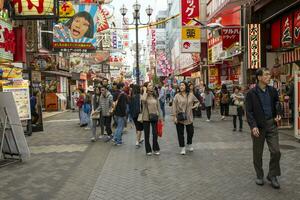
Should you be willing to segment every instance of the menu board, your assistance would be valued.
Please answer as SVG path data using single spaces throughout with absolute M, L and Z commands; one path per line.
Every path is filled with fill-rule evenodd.
M 26 120 L 31 119 L 30 105 L 29 88 L 29 84 L 27 80 L 21 80 L 19 81 L 7 81 L 3 82 L 2 86 L 3 92 L 12 92 L 16 105 L 19 116 L 21 120 Z

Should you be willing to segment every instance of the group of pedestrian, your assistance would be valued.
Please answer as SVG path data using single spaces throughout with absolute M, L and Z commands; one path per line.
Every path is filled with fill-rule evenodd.
M 152 82 L 147 82 L 142 86 L 136 85 L 132 85 L 126 88 L 123 83 L 114 84 L 110 88 L 107 83 L 95 88 L 95 91 L 89 88 L 87 94 L 81 93 L 77 102 L 79 109 L 80 122 L 81 126 L 91 126 L 92 130 L 91 141 L 96 141 L 97 137 L 96 132 L 96 128 L 99 124 L 105 127 L 106 135 L 106 141 L 112 140 L 116 146 L 123 144 L 122 137 L 127 120 L 131 118 L 134 123 L 136 131 L 136 148 L 140 148 L 142 143 L 145 142 L 145 147 L 146 155 L 160 155 L 160 146 L 158 142 L 158 131 L 157 127 L 159 120 L 164 121 L 166 116 L 165 107 L 166 103 L 172 106 L 171 116 L 176 127 L 178 142 L 180 149 L 180 154 L 183 155 L 194 150 L 193 145 L 194 128 L 193 124 L 195 109 L 206 109 L 207 121 L 210 122 L 212 108 L 215 104 L 215 96 L 219 95 L 220 101 L 220 108 L 221 120 L 223 120 L 229 115 L 229 111 L 235 111 L 233 115 L 233 131 L 237 131 L 237 118 L 239 121 L 239 131 L 243 131 L 243 117 L 246 111 L 248 123 L 250 127 L 253 144 L 253 162 L 257 178 L 255 182 L 258 185 L 264 185 L 264 174 L 262 166 L 262 158 L 265 140 L 269 146 L 270 156 L 269 172 L 267 178 L 271 183 L 274 188 L 279 189 L 280 185 L 277 178 L 281 173 L 279 161 L 281 156 L 279 145 L 277 125 L 281 118 L 281 109 L 277 90 L 270 86 L 270 71 L 264 67 L 256 71 L 257 84 L 245 95 L 238 86 L 234 87 L 231 95 L 225 84 L 218 95 L 207 86 L 202 91 L 191 83 L 181 82 L 178 87 L 160 86 L 154 86 Z M 112 131 L 112 120 L 116 125 L 115 132 Z M 93 119 L 91 123 L 85 117 Z M 103 134 L 100 134 L 99 139 L 103 139 Z M 152 144 L 150 141 L 150 135 L 152 135 Z M 187 134 L 185 141 L 185 129 Z

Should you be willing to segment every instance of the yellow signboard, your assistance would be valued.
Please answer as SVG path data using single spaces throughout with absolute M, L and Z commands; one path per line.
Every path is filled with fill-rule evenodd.
M 182 27 L 182 40 L 200 40 L 201 38 L 201 30 L 199 28 L 189 27 Z

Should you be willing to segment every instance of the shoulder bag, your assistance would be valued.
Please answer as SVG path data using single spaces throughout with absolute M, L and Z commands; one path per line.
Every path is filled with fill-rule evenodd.
M 185 112 L 181 112 L 177 113 L 177 116 L 176 114 L 177 121 L 183 121 L 187 120 L 187 114 L 188 100 L 188 96 L 189 96 L 187 93 L 187 100 Z

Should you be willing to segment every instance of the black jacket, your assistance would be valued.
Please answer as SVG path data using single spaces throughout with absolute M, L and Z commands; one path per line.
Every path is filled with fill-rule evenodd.
M 124 93 L 120 93 L 118 98 L 117 99 L 117 103 L 115 111 L 115 115 L 120 117 L 124 117 L 126 116 L 127 104 L 127 95 Z
M 137 95 L 132 96 L 129 103 L 129 111 L 132 118 L 138 118 L 138 116 L 141 111 L 141 95 L 139 94 L 135 94 Z
M 257 86 L 253 88 L 247 93 L 246 98 L 246 114 L 248 123 L 251 129 L 256 128 L 254 127 L 262 128 L 265 126 L 266 122 L 264 111 L 262 105 L 262 103 L 259 97 L 258 90 L 259 90 L 258 85 Z M 269 93 L 271 101 L 272 113 L 273 118 L 276 118 L 277 115 L 281 115 L 281 107 L 277 90 L 273 87 L 267 85 L 267 89 Z

